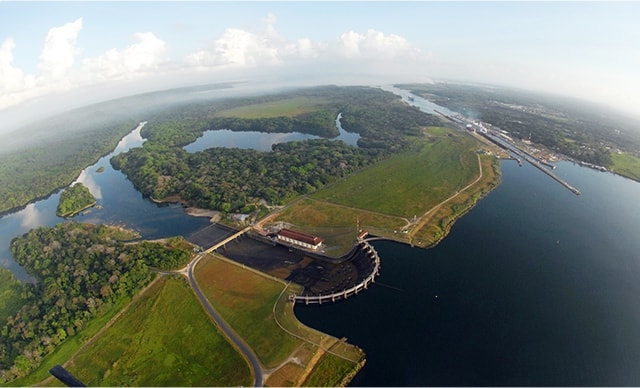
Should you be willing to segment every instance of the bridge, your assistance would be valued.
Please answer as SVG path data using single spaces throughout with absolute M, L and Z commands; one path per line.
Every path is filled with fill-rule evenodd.
M 376 250 L 365 240 L 359 240 L 359 244 L 373 262 L 374 263 L 374 267 L 371 273 L 359 283 L 354 286 L 341 291 L 323 295 L 291 295 L 290 300 L 300 303 L 311 304 L 320 304 L 328 302 L 334 302 L 342 299 L 346 299 L 350 296 L 355 295 L 367 288 L 371 284 L 375 282 L 375 277 L 379 275 L 380 267 L 380 259 Z
M 249 226 L 245 228 L 217 243 L 212 246 L 204 251 L 206 253 L 211 253 L 218 249 L 220 247 L 230 242 L 252 229 L 252 228 L 253 227 Z

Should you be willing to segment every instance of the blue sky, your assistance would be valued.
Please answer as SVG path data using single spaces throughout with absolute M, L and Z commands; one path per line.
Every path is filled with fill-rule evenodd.
M 451 79 L 518 87 L 573 96 L 613 106 L 636 115 L 640 100 L 640 4 L 636 2 L 284 2 L 0 2 L 0 113 L 27 112 L 44 103 L 50 111 L 134 93 L 186 85 L 236 80 L 319 83 L 381 83 Z

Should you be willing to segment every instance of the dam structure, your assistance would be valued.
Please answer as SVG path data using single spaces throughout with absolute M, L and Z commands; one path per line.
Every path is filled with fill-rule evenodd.
M 321 304 L 331 302 L 335 302 L 357 294 L 368 288 L 368 286 L 375 282 L 375 277 L 379 275 L 381 265 L 379 256 L 376 250 L 364 238 L 358 238 L 357 244 L 352 251 L 354 255 L 364 254 L 372 264 L 371 271 L 367 276 L 362 279 L 356 284 L 348 288 L 334 291 L 330 293 L 314 295 L 290 295 L 289 299 L 298 303 L 304 303 L 305 305 L 314 304 Z
M 298 295 L 289 294 L 290 301 L 312 305 L 338 301 L 358 294 L 367 289 L 380 273 L 381 263 L 379 255 L 370 242 L 380 238 L 373 237 L 367 238 L 367 231 L 360 231 L 348 253 L 339 257 L 327 256 L 323 250 L 323 238 L 283 228 L 267 232 L 249 227 L 240 230 L 217 224 L 212 224 L 185 238 L 195 245 L 194 252 L 219 254 L 238 263 L 277 278 L 300 285 L 302 289 Z

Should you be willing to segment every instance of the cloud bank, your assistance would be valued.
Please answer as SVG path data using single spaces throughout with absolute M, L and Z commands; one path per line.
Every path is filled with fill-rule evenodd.
M 288 38 L 280 35 L 275 28 L 276 16 L 270 13 L 265 20 L 266 26 L 260 31 L 252 31 L 236 28 L 227 28 L 219 37 L 212 37 L 205 46 L 180 58 L 172 58 L 167 55 L 169 48 L 167 42 L 150 31 L 135 33 L 132 37 L 133 43 L 125 47 L 110 49 L 95 57 L 83 57 L 82 48 L 77 46 L 78 37 L 82 34 L 83 18 L 50 29 L 43 43 L 36 74 L 28 74 L 13 65 L 13 51 L 18 43 L 10 37 L 5 39 L 0 47 L 0 110 L 33 99 L 55 93 L 103 84 L 112 88 L 120 82 L 127 83 L 152 79 L 170 78 L 174 75 L 214 74 L 225 71 L 247 76 L 258 72 L 272 73 L 291 66 L 314 68 L 320 73 L 341 68 L 358 68 L 364 73 L 369 68 L 382 67 L 392 71 L 387 66 L 397 60 L 428 61 L 429 57 L 403 37 L 371 29 L 363 32 L 347 31 L 330 41 L 314 41 L 305 37 Z

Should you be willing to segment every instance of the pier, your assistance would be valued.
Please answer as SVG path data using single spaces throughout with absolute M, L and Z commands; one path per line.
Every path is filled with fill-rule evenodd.
M 573 193 L 577 195 L 581 195 L 581 192 L 577 189 L 548 169 L 543 166 L 546 165 L 553 167 L 550 164 L 539 160 L 516 146 L 488 132 L 481 134 L 491 141 L 514 155 L 518 161 L 520 157 L 525 160 L 561 184 Z

